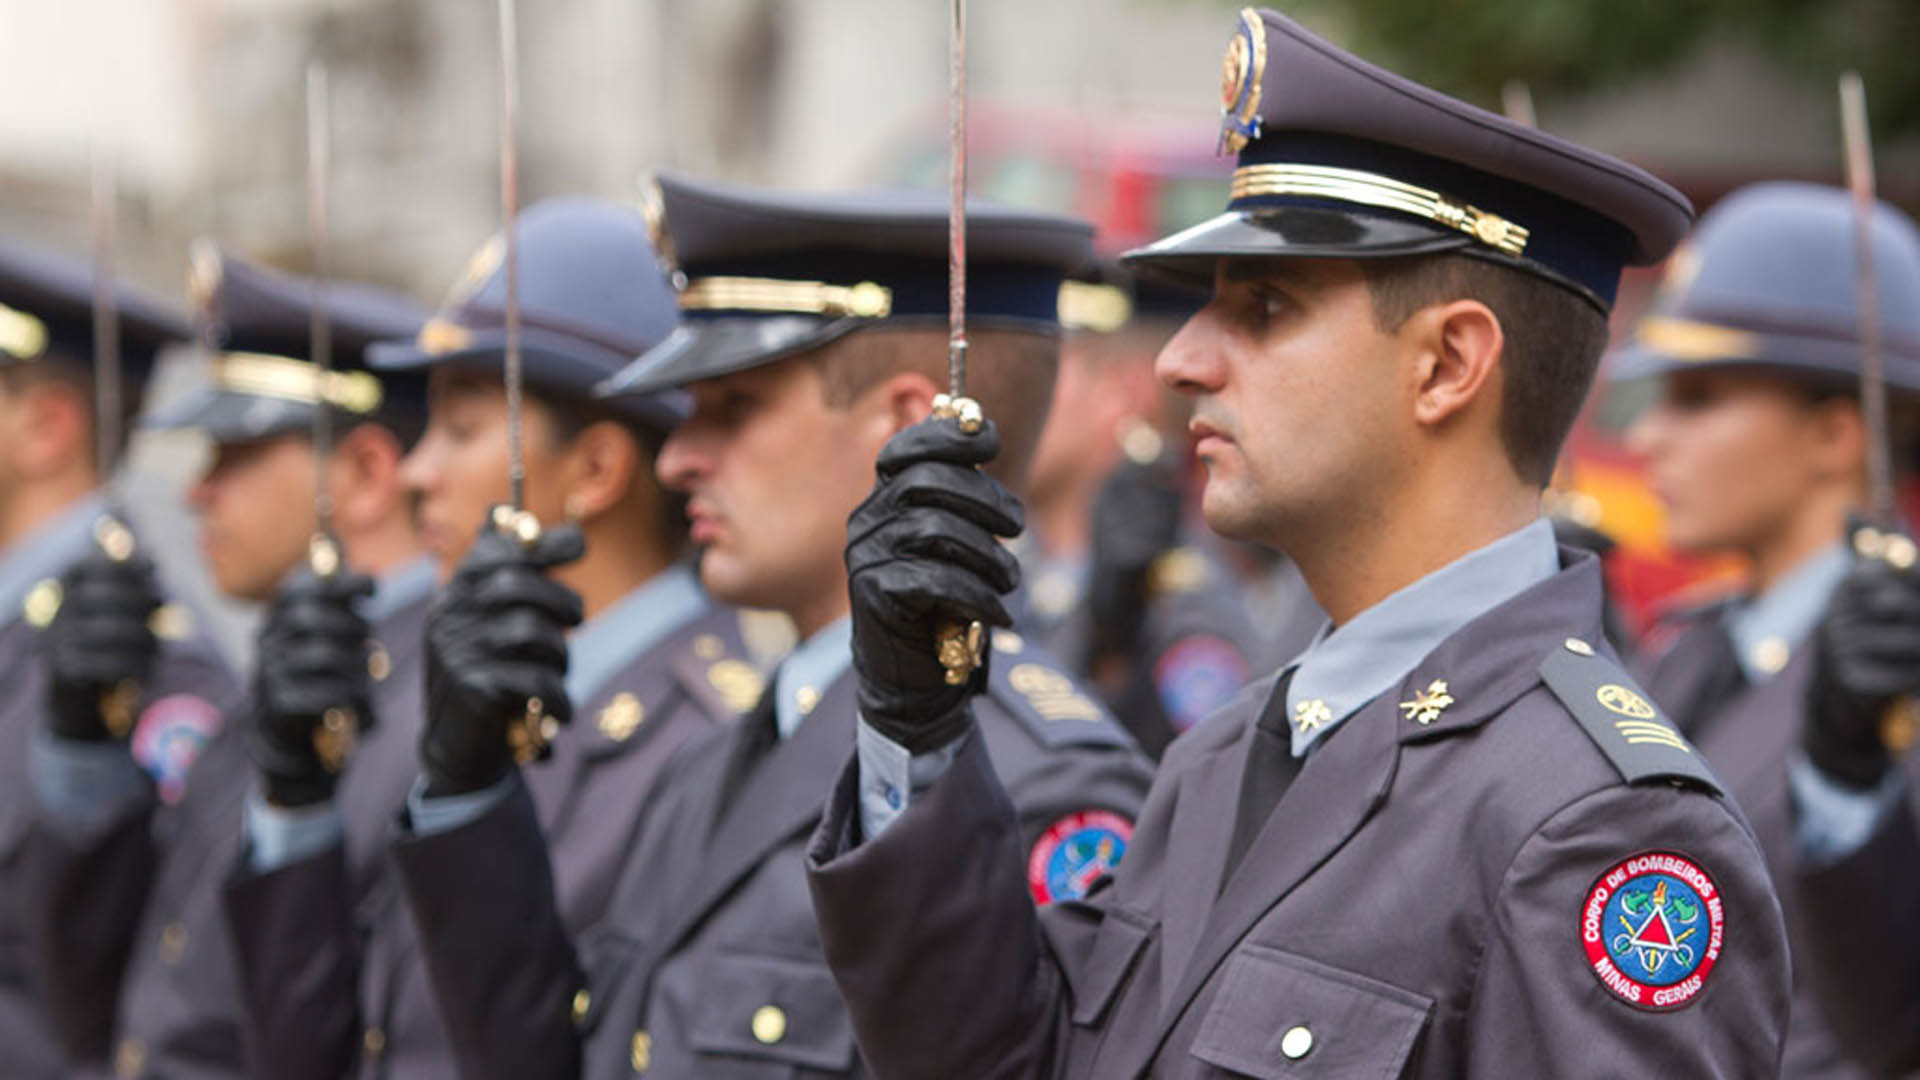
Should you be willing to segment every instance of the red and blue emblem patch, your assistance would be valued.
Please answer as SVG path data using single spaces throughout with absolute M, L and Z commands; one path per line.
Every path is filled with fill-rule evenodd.
M 1234 696 L 1248 679 L 1247 663 L 1236 648 L 1217 636 L 1198 634 L 1183 638 L 1162 654 L 1155 666 L 1155 684 L 1170 724 L 1176 732 L 1184 732 L 1217 710 Z
M 1724 901 L 1711 877 L 1689 858 L 1670 852 L 1646 852 L 1627 859 L 1606 871 L 1588 892 L 1581 914 L 1581 939 L 1594 974 L 1610 992 L 1639 1008 L 1660 1011 L 1682 1008 L 1699 995 L 1724 947 Z
M 1132 833 L 1132 823 L 1118 814 L 1103 810 L 1084 810 L 1059 819 L 1042 834 L 1031 851 L 1028 866 L 1028 882 L 1035 901 L 1040 904 L 1083 898 L 1096 880 L 1116 868 L 1124 854 Z
M 221 727 L 221 717 L 218 709 L 206 699 L 186 692 L 161 697 L 148 706 L 138 718 L 131 740 L 131 751 L 135 759 L 153 778 L 160 798 L 167 803 L 177 802 L 185 791 L 188 774 L 197 758 Z

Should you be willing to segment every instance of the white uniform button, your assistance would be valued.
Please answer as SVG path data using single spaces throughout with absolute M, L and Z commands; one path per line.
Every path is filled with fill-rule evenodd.
M 1300 1059 L 1311 1051 L 1314 1041 L 1313 1034 L 1307 1026 L 1299 1025 L 1289 1029 L 1283 1034 L 1281 1042 L 1281 1051 L 1288 1059 Z
M 1567 650 L 1581 656 L 1594 656 L 1594 650 L 1592 646 L 1582 639 L 1569 637 L 1564 644 Z

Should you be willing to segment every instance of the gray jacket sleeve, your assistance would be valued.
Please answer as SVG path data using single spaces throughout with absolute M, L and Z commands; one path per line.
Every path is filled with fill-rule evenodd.
M 809 881 L 824 950 L 851 1016 L 859 1045 L 874 1074 L 891 1078 L 1051 1076 L 1056 1039 L 1066 1008 L 1066 982 L 1045 937 L 1024 877 L 1022 840 L 1014 811 L 978 737 L 968 739 L 946 774 L 871 843 L 859 844 L 858 766 L 850 761 L 836 785 L 809 851 Z

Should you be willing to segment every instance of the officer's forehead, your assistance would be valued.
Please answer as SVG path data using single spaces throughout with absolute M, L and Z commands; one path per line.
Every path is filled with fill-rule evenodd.
M 1355 260 L 1322 258 L 1230 258 L 1220 260 L 1216 267 L 1216 285 L 1257 282 L 1303 285 L 1325 285 L 1356 280 L 1362 276 Z

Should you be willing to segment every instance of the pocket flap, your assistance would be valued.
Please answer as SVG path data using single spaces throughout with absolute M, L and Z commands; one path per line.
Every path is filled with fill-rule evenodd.
M 1264 1080 L 1297 1077 L 1391 1077 L 1400 1074 L 1433 1007 L 1431 999 L 1380 981 L 1265 946 L 1245 945 L 1228 958 L 1219 989 L 1209 1007 L 1191 1053 L 1209 1064 Z
M 1093 1025 L 1098 1023 L 1120 987 L 1124 984 L 1158 923 L 1117 907 L 1104 912 L 1085 965 L 1070 965 L 1074 1003 L 1071 1019 L 1074 1024 Z
M 700 960 L 701 976 L 688 1031 L 689 1044 L 694 1051 L 786 1062 L 793 1065 L 832 1071 L 845 1071 L 854 1064 L 855 1046 L 850 1022 L 828 968 L 823 963 L 764 956 L 733 955 Z

